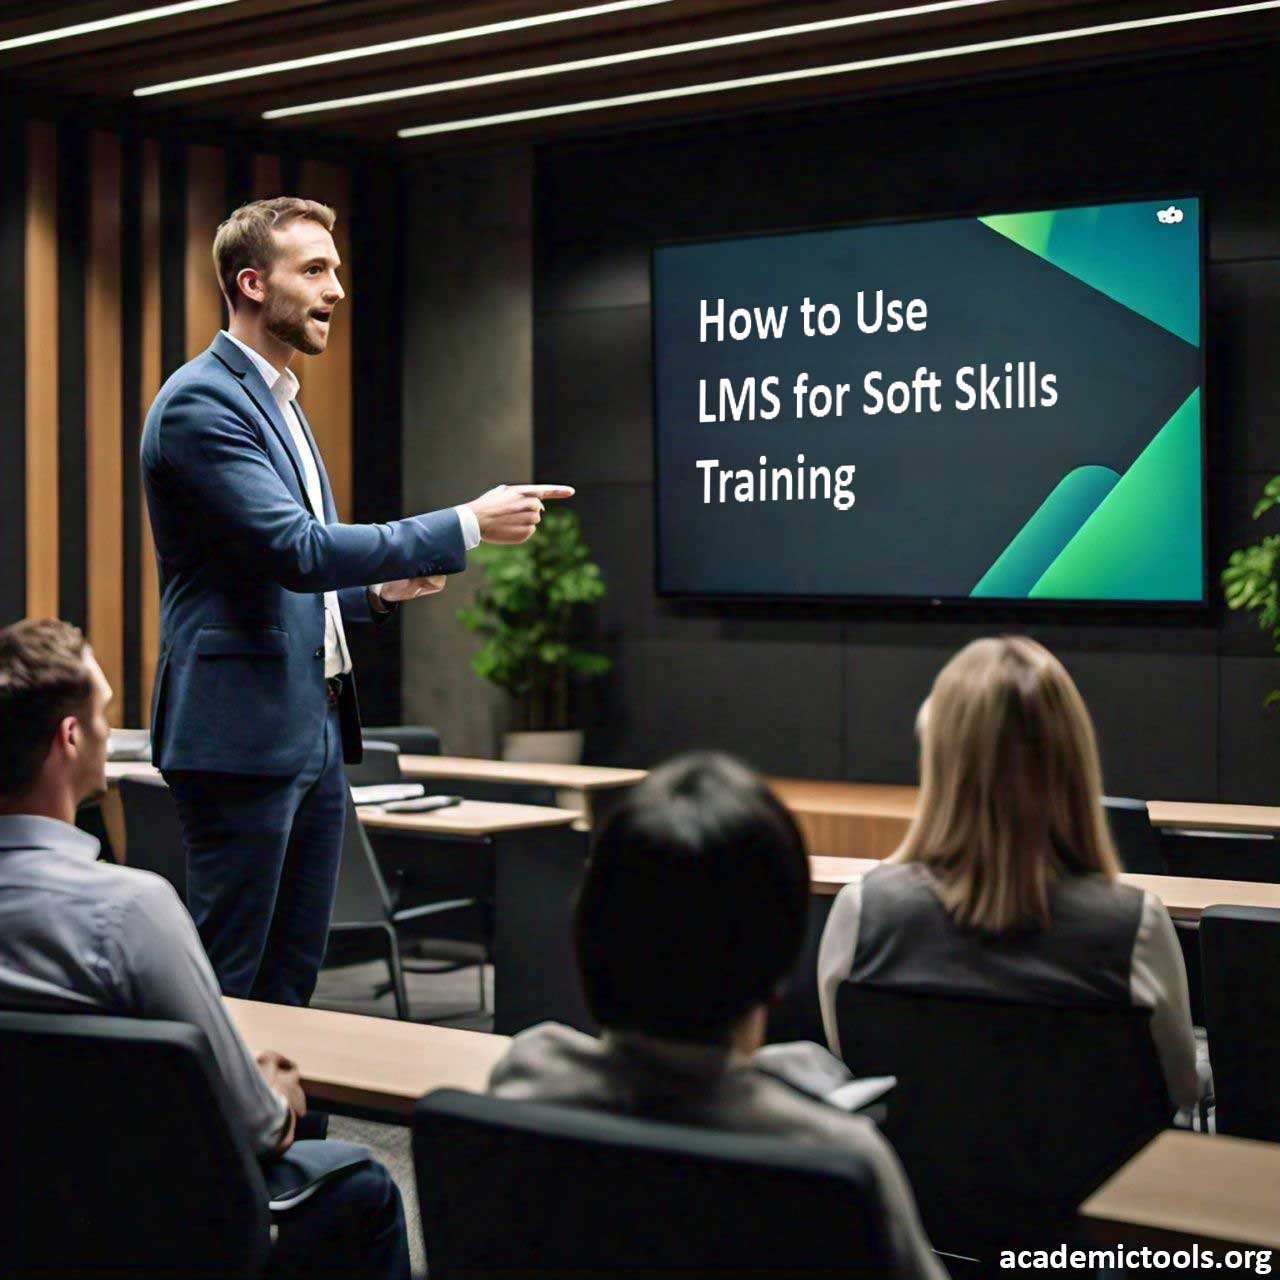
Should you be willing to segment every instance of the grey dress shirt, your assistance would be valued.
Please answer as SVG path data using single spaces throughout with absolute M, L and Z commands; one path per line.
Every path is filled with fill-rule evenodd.
M 0 1007 L 102 1014 L 179 1021 L 204 1031 L 253 1150 L 264 1156 L 274 1150 L 287 1119 L 287 1104 L 267 1084 L 225 1011 L 217 982 L 192 921 L 171 885 L 153 873 L 96 861 L 100 842 L 72 825 L 43 816 L 0 816 Z

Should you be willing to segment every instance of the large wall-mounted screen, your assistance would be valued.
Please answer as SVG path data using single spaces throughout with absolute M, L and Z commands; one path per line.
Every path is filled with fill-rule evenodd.
M 1199 199 L 1175 194 L 1161 199 L 656 246 L 652 260 L 658 589 L 665 594 L 733 597 L 1202 604 L 1205 590 L 1203 422 L 1202 213 Z

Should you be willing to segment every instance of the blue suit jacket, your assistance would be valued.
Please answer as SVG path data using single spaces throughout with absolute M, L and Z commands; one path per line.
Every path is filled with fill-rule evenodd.
M 339 524 L 326 472 L 308 426 L 306 430 L 322 483 L 324 512 L 310 510 L 301 463 L 282 413 L 254 364 L 238 346 L 220 333 L 209 348 L 169 377 L 147 415 L 140 446 L 145 490 L 158 563 L 161 600 L 160 649 L 152 702 L 152 757 L 161 768 L 285 776 L 299 772 L 323 727 L 325 714 L 323 594 L 337 589 L 344 623 L 373 620 L 365 591 L 368 583 L 464 570 L 465 550 L 458 515 L 450 509 L 376 525 Z M 353 683 L 347 680 L 341 704 L 344 746 L 348 760 L 359 759 L 359 719 Z

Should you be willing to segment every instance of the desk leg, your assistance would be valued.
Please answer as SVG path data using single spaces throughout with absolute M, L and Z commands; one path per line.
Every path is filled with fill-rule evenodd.
M 592 830 L 597 830 L 604 824 L 631 790 L 629 786 L 605 788 L 584 792 L 585 807 L 589 817 L 589 824 Z
M 586 834 L 566 827 L 549 830 L 509 832 L 495 836 L 495 902 L 494 907 L 495 1033 L 512 1034 L 544 1020 L 560 1021 L 584 1030 L 595 1031 L 580 991 L 573 950 L 571 923 L 573 898 L 581 877 L 587 849 Z

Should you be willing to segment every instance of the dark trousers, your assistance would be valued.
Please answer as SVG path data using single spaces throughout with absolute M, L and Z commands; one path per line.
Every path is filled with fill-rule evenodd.
M 340 1280 L 410 1280 L 410 1263 L 405 1219 L 399 1190 L 384 1166 L 372 1160 L 337 1175 L 300 1204 L 275 1216 L 277 1234 L 268 1275 L 285 1280 Z
M 337 708 L 332 708 L 304 769 L 292 779 L 174 770 L 163 773 L 176 802 L 183 833 L 187 868 L 187 903 L 224 994 L 290 1005 L 308 1004 L 325 951 L 336 886 L 348 797 Z

